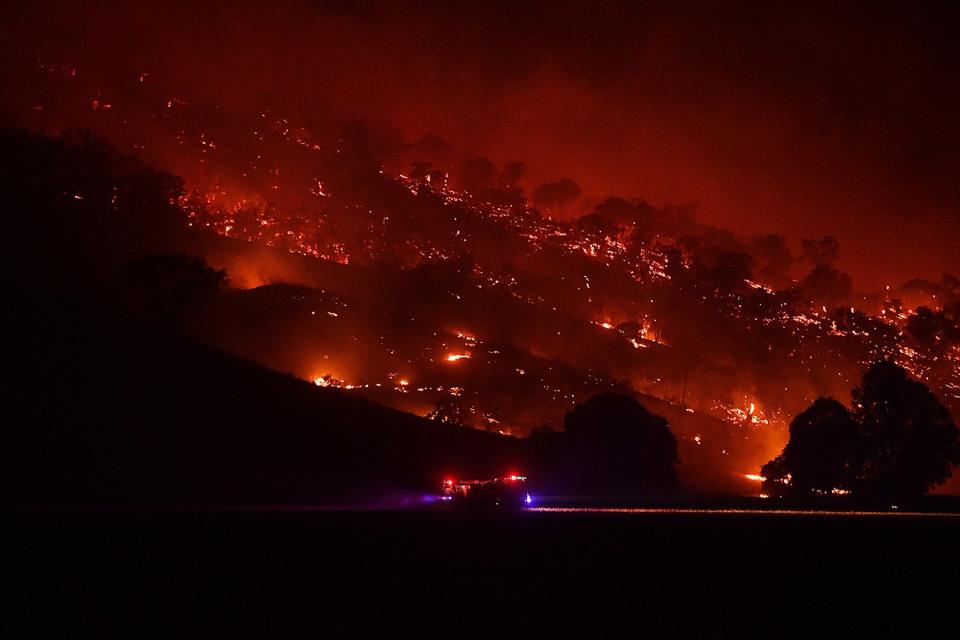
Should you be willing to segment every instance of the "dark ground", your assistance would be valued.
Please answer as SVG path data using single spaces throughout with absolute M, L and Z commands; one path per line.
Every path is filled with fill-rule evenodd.
M 398 636 L 404 631 L 431 636 L 541 637 L 548 631 L 580 632 L 585 635 L 704 637 L 820 637 L 953 636 L 957 625 L 955 584 L 960 568 L 960 518 L 746 515 L 514 513 L 505 512 L 383 511 L 169 512 L 143 513 L 75 513 L 6 515 L 3 520 L 5 605 L 0 631 L 25 625 L 32 638 L 51 628 L 72 635 L 195 637 L 323 635 L 357 636 L 373 628 Z

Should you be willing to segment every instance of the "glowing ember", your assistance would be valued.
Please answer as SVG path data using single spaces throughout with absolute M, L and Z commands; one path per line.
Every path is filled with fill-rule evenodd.
M 468 359 L 472 358 L 470 354 L 451 354 L 446 357 L 447 362 L 453 362 L 458 361 L 464 359 Z
M 756 474 L 744 474 L 744 477 L 749 480 L 756 482 L 762 482 L 766 480 L 764 476 Z
M 338 387 L 336 388 L 344 387 L 344 381 L 337 378 L 328 372 L 325 376 L 320 376 L 313 379 L 314 385 L 321 387 Z M 350 384 L 346 386 L 350 389 Z

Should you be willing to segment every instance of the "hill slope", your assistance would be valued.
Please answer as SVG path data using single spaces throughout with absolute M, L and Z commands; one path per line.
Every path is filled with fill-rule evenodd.
M 3 496 L 11 503 L 108 503 L 249 504 L 258 503 L 365 504 L 414 499 L 434 488 L 444 473 L 471 474 L 498 473 L 519 460 L 518 440 L 428 421 L 329 389 L 324 389 L 180 337 L 94 314 L 85 307 L 34 291 L 8 293 L 8 335 L 15 336 L 4 392 Z

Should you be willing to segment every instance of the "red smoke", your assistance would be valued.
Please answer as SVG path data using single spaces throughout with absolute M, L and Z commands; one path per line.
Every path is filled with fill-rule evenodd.
M 287 1 L 279 3 L 161 3 L 28 6 L 3 39 L 13 52 L 71 61 L 84 73 L 102 74 L 105 87 L 114 76 L 145 72 L 178 88 L 183 98 L 247 110 L 271 108 L 311 123 L 332 116 L 381 122 L 411 141 L 431 132 L 461 148 L 500 163 L 520 159 L 528 163 L 527 191 L 541 181 L 570 177 L 582 186 L 587 202 L 612 195 L 643 197 L 654 203 L 698 203 L 699 219 L 748 233 L 781 232 L 796 246 L 801 238 L 837 235 L 843 248 L 839 264 L 866 290 L 956 268 L 953 250 L 958 230 L 960 167 L 955 153 L 960 133 L 953 114 L 958 111 L 957 58 L 948 41 L 956 17 L 934 9 L 860 10 L 760 6 L 714 9 L 695 5 L 676 8 L 557 6 L 553 3 L 464 9 L 413 3 L 366 3 L 360 8 Z

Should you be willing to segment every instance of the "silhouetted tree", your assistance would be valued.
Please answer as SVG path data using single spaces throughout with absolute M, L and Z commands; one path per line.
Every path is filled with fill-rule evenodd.
M 540 433 L 534 443 L 538 448 L 533 454 L 540 458 L 539 465 L 551 490 L 586 494 L 626 495 L 674 489 L 676 485 L 677 444 L 665 418 L 651 413 L 631 396 L 608 393 L 593 397 L 566 415 L 563 433 Z
M 576 221 L 577 228 L 583 233 L 599 238 L 610 237 L 616 237 L 622 229 L 614 220 L 595 213 L 591 213 L 580 217 Z
M 498 178 L 498 182 L 501 187 L 515 187 L 526 171 L 526 164 L 521 161 L 514 161 L 506 164 L 503 169 Z
M 853 413 L 860 425 L 867 446 L 858 482 L 867 493 L 887 497 L 919 495 L 942 483 L 950 476 L 953 466 L 960 464 L 960 434 L 947 409 L 936 398 L 925 384 L 909 378 L 905 369 L 890 362 L 880 362 L 871 366 L 865 374 L 861 385 L 853 390 Z
M 960 304 L 960 277 L 946 271 L 942 276 L 942 285 L 947 297 L 948 301 L 944 306 L 947 306 L 951 304 Z
M 752 278 L 753 258 L 746 252 L 730 250 L 699 237 L 684 237 L 679 241 L 690 257 L 692 262 L 687 278 L 699 286 L 723 292 L 746 291 L 745 281 Z
M 953 315 L 956 302 L 948 305 L 942 310 L 934 311 L 926 307 L 918 307 L 908 320 L 906 326 L 906 331 L 920 349 L 924 351 L 942 353 L 946 351 L 960 340 L 960 325 Z
M 127 264 L 127 278 L 131 286 L 134 311 L 143 315 L 145 319 L 163 324 L 176 321 L 187 311 L 208 301 L 227 282 L 226 271 L 210 268 L 202 257 L 179 253 L 175 254 L 158 254 L 131 261 Z
M 548 209 L 555 208 L 564 208 L 581 195 L 581 188 L 576 183 L 569 179 L 565 178 L 557 182 L 543 183 L 539 185 L 534 189 L 532 199 L 535 205 Z
M 666 263 L 665 272 L 676 285 L 677 289 L 684 288 L 690 285 L 692 280 L 689 276 L 689 271 L 685 268 L 683 252 L 676 246 L 665 244 L 657 244 L 656 249 L 664 256 Z
M 529 437 L 529 441 L 536 446 L 546 442 L 550 442 L 559 433 L 549 425 L 545 424 L 531 430 Z
M 119 211 L 134 215 L 168 218 L 183 213 L 170 203 L 184 194 L 184 180 L 178 176 L 165 172 L 143 167 L 135 171 L 121 176 L 117 180 L 113 197 L 114 207 Z M 169 224 L 169 220 L 160 220 Z
M 594 207 L 592 212 L 610 219 L 625 227 L 642 225 L 648 228 L 653 226 L 656 210 L 652 205 L 641 199 L 633 199 L 627 200 L 617 197 L 609 197 Z
M 478 157 L 467 160 L 463 163 L 460 170 L 460 184 L 463 189 L 474 194 L 480 194 L 493 187 L 496 177 L 496 167 L 490 160 L 484 157 Z
M 860 431 L 849 410 L 833 398 L 819 398 L 806 410 L 794 418 L 790 426 L 790 438 L 781 456 L 764 466 L 761 473 L 766 479 L 765 489 L 770 493 L 785 493 L 788 486 L 795 493 L 817 492 L 828 493 L 835 489 L 850 490 L 855 483 L 856 461 L 862 446 Z
M 937 320 L 937 313 L 926 307 L 918 307 L 915 312 L 908 320 L 906 324 L 906 330 L 916 344 L 923 349 L 932 350 L 936 345 L 938 334 L 940 330 L 940 324 Z
M 372 168 L 377 168 L 381 158 L 403 147 L 402 139 L 398 132 L 385 126 L 366 121 L 355 119 L 344 123 L 340 126 L 339 139 L 339 155 L 343 158 L 343 162 L 359 167 Z
M 768 495 L 775 495 L 780 496 L 793 494 L 791 482 L 792 478 L 783 453 L 777 456 L 766 463 L 761 467 L 761 474 L 764 478 L 763 484 L 764 490 Z
M 706 274 L 706 280 L 722 291 L 736 291 L 743 288 L 746 280 L 752 278 L 753 260 L 749 254 L 740 252 L 721 251 L 714 256 Z
M 849 412 L 835 400 L 821 398 L 791 422 L 789 441 L 782 454 L 764 465 L 765 489 L 776 494 L 795 494 L 826 493 L 836 489 L 849 490 L 860 497 L 890 499 L 922 495 L 948 478 L 954 466 L 960 464 L 960 434 L 948 411 L 923 383 L 909 378 L 906 371 L 893 363 L 884 361 L 873 364 L 864 375 L 862 385 L 853 390 L 853 411 Z
M 826 264 L 819 264 L 796 286 L 794 293 L 807 302 L 832 308 L 847 301 L 852 293 L 852 280 L 849 275 L 838 270 Z
M 770 234 L 754 237 L 750 243 L 750 251 L 756 263 L 755 275 L 759 280 L 776 289 L 786 288 L 790 283 L 790 270 L 793 262 L 793 258 L 789 249 L 786 244 L 785 236 Z

